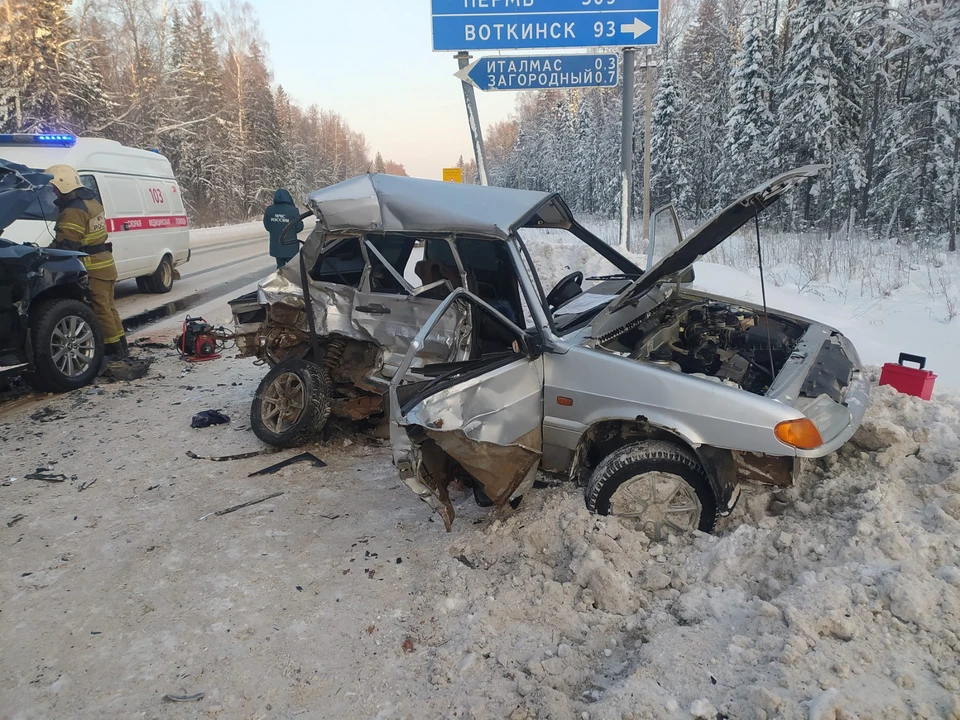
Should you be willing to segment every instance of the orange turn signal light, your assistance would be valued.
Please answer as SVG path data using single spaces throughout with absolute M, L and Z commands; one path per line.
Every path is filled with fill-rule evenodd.
M 573 406 L 573 399 L 568 397 L 562 396 L 557 396 L 557 404 L 562 406 L 566 406 L 568 407 Z
M 821 446 L 823 442 L 821 435 L 815 424 L 808 417 L 781 422 L 775 428 L 775 435 L 782 442 L 794 448 L 805 450 L 811 450 Z

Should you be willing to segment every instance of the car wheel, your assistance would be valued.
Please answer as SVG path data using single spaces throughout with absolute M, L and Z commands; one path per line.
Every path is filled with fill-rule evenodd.
M 172 261 L 169 255 L 165 255 L 156 269 L 153 274 L 137 277 L 138 288 L 143 292 L 158 294 L 164 294 L 170 292 L 174 283 L 174 269 Z
M 642 441 L 624 446 L 607 456 L 592 473 L 585 492 L 588 509 L 599 514 L 635 519 L 637 527 L 658 542 L 670 534 L 683 535 L 696 531 L 712 532 L 717 518 L 717 502 L 705 471 L 699 461 L 691 452 L 669 442 L 657 441 Z
M 47 392 L 66 392 L 83 387 L 95 378 L 103 361 L 104 351 L 103 336 L 92 309 L 81 301 L 70 299 L 55 299 L 31 309 L 30 327 L 33 355 L 33 370 L 25 377 L 35 389 Z
M 304 360 L 292 358 L 283 361 L 271 369 L 261 382 L 256 392 L 251 409 L 251 426 L 257 437 L 266 443 L 277 447 L 290 448 L 300 446 L 319 434 L 329 418 L 331 408 L 330 404 L 329 383 L 322 367 Z

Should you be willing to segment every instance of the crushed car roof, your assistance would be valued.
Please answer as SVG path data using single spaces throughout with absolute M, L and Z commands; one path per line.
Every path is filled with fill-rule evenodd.
M 444 182 L 380 174 L 365 174 L 314 192 L 307 197 L 307 205 L 317 216 L 319 224 L 329 232 L 352 230 L 393 232 L 452 232 L 469 233 L 506 238 L 517 228 L 532 221 L 537 227 L 568 227 L 572 220 L 568 209 L 558 194 L 542 192 Z

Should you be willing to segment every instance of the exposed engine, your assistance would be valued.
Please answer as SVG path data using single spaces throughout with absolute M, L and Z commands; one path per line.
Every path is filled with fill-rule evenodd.
M 688 374 L 702 376 L 761 395 L 765 393 L 793 351 L 805 330 L 801 324 L 762 315 L 752 310 L 724 303 L 677 298 L 667 302 L 598 339 L 598 347 L 639 361 L 652 363 Z

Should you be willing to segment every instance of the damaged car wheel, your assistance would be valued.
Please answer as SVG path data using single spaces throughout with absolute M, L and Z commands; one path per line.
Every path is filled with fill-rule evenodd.
M 94 313 L 88 305 L 78 300 L 64 298 L 52 300 L 32 309 L 31 326 L 30 330 L 33 349 L 33 371 L 26 376 L 28 381 L 35 389 L 45 392 L 66 392 L 80 388 L 88 384 L 96 377 L 103 359 L 104 347 L 102 335 Z
M 329 382 L 322 367 L 308 361 L 290 358 L 283 361 L 271 369 L 261 382 L 256 392 L 251 409 L 251 426 L 257 437 L 266 443 L 277 447 L 290 448 L 302 445 L 320 432 L 328 420 L 331 408 L 330 403 Z
M 683 535 L 695 531 L 712 532 L 717 518 L 717 502 L 703 467 L 692 453 L 671 443 L 660 441 L 643 441 L 624 446 L 607 456 L 595 469 L 586 487 L 586 501 L 588 509 L 599 514 L 635 519 L 637 527 L 658 542 L 670 534 Z

